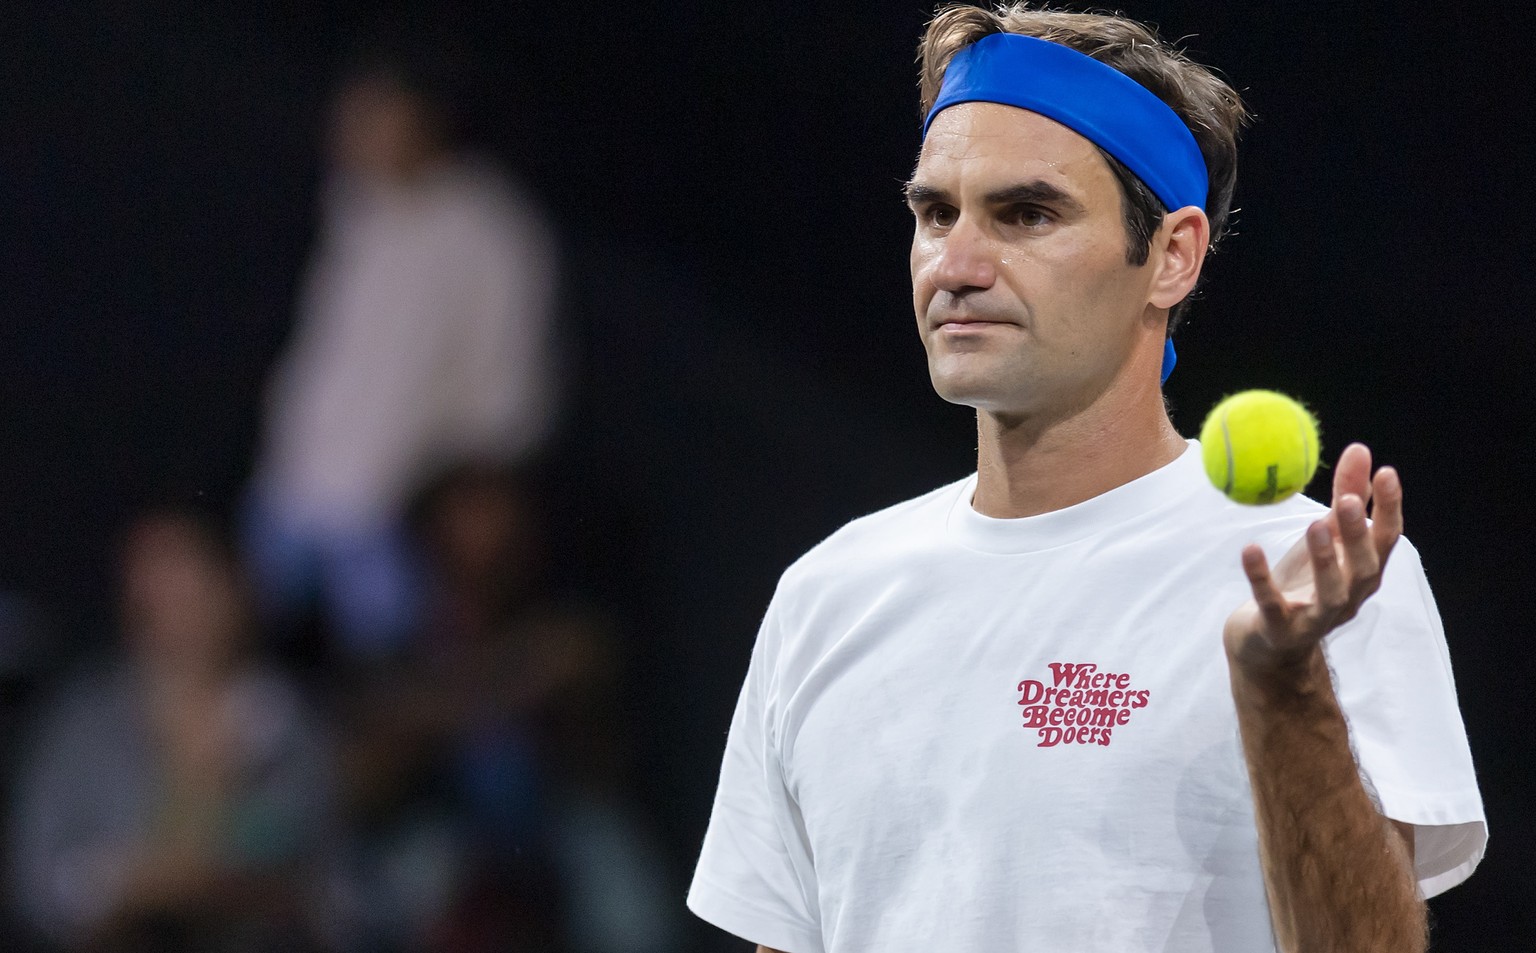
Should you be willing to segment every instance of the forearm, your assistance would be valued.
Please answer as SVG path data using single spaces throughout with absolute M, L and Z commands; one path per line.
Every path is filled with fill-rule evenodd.
M 1364 789 L 1349 743 L 1348 730 L 1320 647 L 1315 647 L 1282 668 L 1248 666 L 1229 658 L 1233 693 L 1252 786 L 1263 870 L 1278 946 L 1285 953 L 1417 953 L 1426 947 L 1426 913 L 1413 876 L 1410 851 Z

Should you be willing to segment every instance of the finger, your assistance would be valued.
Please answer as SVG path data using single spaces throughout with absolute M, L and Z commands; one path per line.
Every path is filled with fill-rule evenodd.
M 1364 444 L 1356 442 L 1349 445 L 1344 449 L 1334 470 L 1332 505 L 1336 507 L 1340 499 L 1347 494 L 1358 495 L 1362 500 L 1369 501 L 1371 492 L 1370 470 L 1371 466 L 1371 455 L 1369 449 Z
M 1334 508 L 1345 565 L 1347 583 L 1350 588 L 1374 586 L 1380 567 L 1380 557 L 1366 519 L 1364 500 L 1353 494 L 1346 494 L 1336 504 Z
M 1306 540 L 1311 560 L 1318 607 L 1325 611 L 1337 611 L 1346 606 L 1348 598 L 1348 586 L 1334 546 L 1331 534 L 1324 522 L 1320 521 L 1308 526 L 1306 533 Z
M 1403 527 L 1403 490 L 1398 472 L 1392 467 L 1383 467 L 1375 474 L 1375 504 L 1372 511 L 1371 536 L 1380 564 L 1384 565 L 1391 550 L 1401 535 Z
M 1254 543 L 1244 547 L 1241 555 L 1242 565 L 1249 581 L 1255 602 L 1265 620 L 1273 627 L 1283 627 L 1287 624 L 1290 608 L 1289 604 L 1275 584 L 1262 548 Z

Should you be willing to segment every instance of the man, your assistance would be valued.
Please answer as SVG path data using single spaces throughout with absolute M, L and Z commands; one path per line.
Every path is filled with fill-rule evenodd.
M 550 429 L 555 407 L 553 356 L 549 344 L 556 260 L 544 218 L 512 178 L 455 142 L 451 88 L 460 63 L 424 43 L 385 40 L 354 64 L 336 89 L 328 134 L 330 166 L 322 233 L 299 308 L 295 337 L 270 379 L 265 430 L 250 494 L 245 541 L 269 624 L 288 630 L 312 608 L 320 608 L 342 660 L 365 660 L 399 650 L 418 620 L 421 584 L 402 538 L 401 517 L 409 491 L 438 468 L 466 459 L 511 462 L 536 450 Z
M 64 682 L 33 725 L 8 804 L 7 885 L 15 911 L 53 950 L 304 950 L 333 917 L 333 905 L 324 901 L 325 850 L 337 821 L 332 749 L 323 722 L 303 702 L 299 687 L 254 653 L 252 621 L 235 549 L 214 521 L 195 509 L 172 505 L 143 511 L 128 527 L 118 559 L 120 649 Z M 43 949 L 8 935 L 9 949 Z
M 1158 384 L 1172 367 L 1171 329 L 1231 205 L 1241 104 L 1230 88 L 1135 24 L 1118 18 L 1028 10 L 1019 4 L 998 12 L 952 7 L 931 22 L 922 45 L 925 141 L 907 196 L 916 220 L 911 260 L 916 316 L 937 393 L 978 410 L 979 458 L 975 476 L 847 525 L 785 572 L 761 629 L 726 748 L 715 808 L 688 902 L 696 914 L 771 951 L 1413 951 L 1426 945 L 1423 898 L 1461 882 L 1480 860 L 1487 833 L 1440 627 L 1415 551 L 1401 539 L 1402 484 L 1355 444 L 1337 461 L 1331 509 L 1301 498 L 1257 509 L 1230 503 L 1204 481 L 1197 447 L 1171 428 Z

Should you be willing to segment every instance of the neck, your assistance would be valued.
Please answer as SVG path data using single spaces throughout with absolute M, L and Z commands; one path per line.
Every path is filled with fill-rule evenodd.
M 1021 518 L 1058 510 L 1083 502 L 1165 466 L 1185 451 L 1186 443 L 1169 421 L 1159 388 L 1149 380 L 1146 386 L 1131 389 L 1111 388 L 1086 408 L 1066 416 L 1009 415 L 978 411 L 978 483 L 972 506 L 983 515 L 995 518 Z

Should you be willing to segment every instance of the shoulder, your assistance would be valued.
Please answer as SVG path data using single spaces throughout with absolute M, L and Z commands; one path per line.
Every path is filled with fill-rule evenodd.
M 1134 530 L 1138 524 L 1145 526 L 1149 535 L 1172 537 L 1187 545 L 1206 544 L 1223 548 L 1258 542 L 1272 558 L 1300 538 L 1307 526 L 1326 515 L 1328 507 L 1309 497 L 1299 494 L 1279 502 L 1261 505 L 1235 503 L 1209 485 L 1207 479 L 1192 457 L 1181 463 L 1180 483 L 1184 486 L 1173 504 L 1147 513 L 1145 520 L 1129 520 L 1125 530 Z
M 130 669 L 120 657 L 113 655 L 91 659 L 65 673 L 54 688 L 45 696 L 39 711 L 41 722 L 56 732 L 91 732 L 106 726 L 120 726 L 136 720 L 137 686 Z
M 974 478 L 968 476 L 928 492 L 850 521 L 807 552 L 787 568 L 781 578 L 775 598 L 776 602 L 803 597 L 831 587 L 852 585 L 872 574 L 883 574 L 893 567 L 908 563 L 916 557 L 941 545 L 949 513 L 955 502 Z
M 82 772 L 101 776 L 124 763 L 121 755 L 131 756 L 142 749 L 146 726 L 137 684 L 117 658 L 99 658 L 63 674 L 58 683 L 46 692 L 25 722 L 16 753 L 19 759 L 15 774 L 29 785 L 51 776 L 76 777 Z
M 1327 516 L 1329 509 L 1325 504 L 1305 496 L 1298 495 L 1280 503 L 1261 506 L 1242 505 L 1219 498 L 1199 515 L 1200 531 L 1215 534 L 1218 538 L 1260 543 L 1272 557 L 1276 550 L 1283 552 L 1299 540 L 1309 525 Z M 1424 572 L 1419 552 L 1407 537 L 1400 537 L 1388 561 L 1385 575 L 1422 579 Z
M 1329 506 L 1300 494 L 1279 503 L 1260 506 L 1237 504 L 1217 494 L 1208 494 L 1187 518 L 1179 520 L 1178 532 L 1202 537 L 1225 552 L 1236 552 L 1235 547 L 1255 542 L 1264 548 L 1272 563 L 1299 541 L 1309 525 L 1328 516 Z M 1428 585 L 1419 551 L 1407 537 L 1401 537 L 1395 545 L 1384 569 L 1381 589 L 1372 599 L 1377 604 L 1397 600 L 1420 602 L 1428 597 Z
M 1279 503 L 1264 505 L 1248 505 L 1232 502 L 1222 497 L 1209 514 L 1209 528 L 1219 533 L 1241 536 L 1265 546 L 1287 546 L 1301 537 L 1308 525 L 1326 516 L 1328 509 L 1325 505 L 1308 497 L 1298 495 Z
M 500 165 L 485 157 L 473 154 L 451 159 L 437 174 L 435 191 L 441 210 L 462 228 L 477 230 L 489 236 L 526 238 L 529 232 L 545 231 L 545 215 L 528 188 Z
M 850 521 L 815 546 L 789 567 L 785 575 L 792 578 L 815 575 L 831 567 L 846 568 L 844 561 L 851 557 L 896 556 L 915 545 L 927 545 L 941 535 L 950 509 L 959 495 L 972 478 L 970 476 Z

